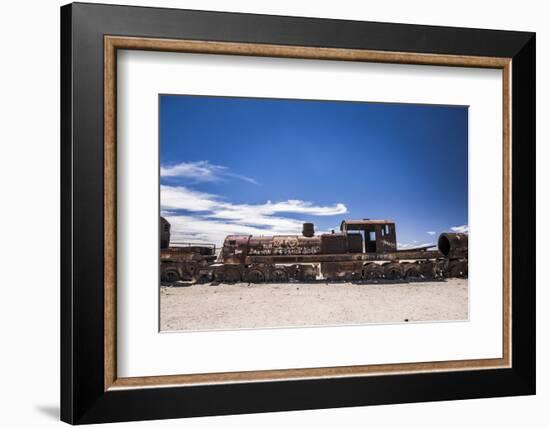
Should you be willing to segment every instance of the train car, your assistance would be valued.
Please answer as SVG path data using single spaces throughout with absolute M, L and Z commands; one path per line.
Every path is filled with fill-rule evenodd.
M 159 225 L 160 253 L 160 279 L 162 283 L 173 283 L 180 281 L 195 282 L 199 277 L 199 271 L 202 269 L 207 269 L 216 261 L 216 246 L 213 244 L 209 244 L 182 242 L 171 242 L 170 235 L 171 224 L 164 218 L 160 217 Z
M 227 235 L 216 261 L 207 262 L 195 269 L 193 279 L 199 281 L 237 282 L 242 281 L 257 283 L 264 282 L 312 281 L 316 280 L 337 281 L 388 279 L 401 279 L 412 280 L 424 278 L 455 277 L 467 277 L 467 260 L 468 234 L 446 233 L 440 235 L 437 250 L 434 246 L 424 246 L 403 250 L 397 249 L 395 221 L 387 220 L 342 220 L 340 231 L 315 235 L 313 223 L 304 223 L 301 235 L 260 236 L 244 235 Z

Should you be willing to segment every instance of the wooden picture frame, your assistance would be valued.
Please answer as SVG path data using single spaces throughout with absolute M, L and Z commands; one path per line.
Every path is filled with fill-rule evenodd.
M 535 223 L 535 35 L 530 33 L 374 23 L 87 4 L 71 4 L 61 8 L 62 237 L 61 350 L 62 420 L 73 424 L 303 409 L 529 394 L 535 393 L 535 233 L 523 233 L 522 225 Z M 239 372 L 130 378 L 116 377 L 116 49 L 129 49 L 195 53 L 454 66 L 502 69 L 503 81 L 503 326 L 503 357 L 491 359 Z

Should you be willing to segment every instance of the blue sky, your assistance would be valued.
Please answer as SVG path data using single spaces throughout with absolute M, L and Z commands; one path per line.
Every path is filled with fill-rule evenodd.
M 398 243 L 403 247 L 436 242 L 437 234 L 457 228 L 466 229 L 468 218 L 468 107 L 400 104 L 160 95 L 160 114 L 161 211 L 172 224 L 174 240 L 221 244 L 226 234 L 277 234 L 300 233 L 302 221 L 314 222 L 319 232 L 337 229 L 342 219 L 395 219 Z

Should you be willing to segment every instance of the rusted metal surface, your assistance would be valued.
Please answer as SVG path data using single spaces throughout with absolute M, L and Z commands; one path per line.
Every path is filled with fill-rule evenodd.
M 310 281 L 320 279 L 335 281 L 371 280 L 381 278 L 394 280 L 403 279 L 412 281 L 418 278 L 436 278 L 448 276 L 467 276 L 468 270 L 467 250 L 468 246 L 468 234 L 444 233 L 438 238 L 439 249 L 433 250 L 431 245 L 405 250 L 396 250 L 396 224 L 390 220 L 345 220 L 341 223 L 340 232 L 315 235 L 313 223 L 305 223 L 301 235 L 260 236 L 242 235 L 227 235 L 217 259 L 214 245 L 197 244 L 161 249 L 161 278 L 167 281 L 176 280 L 234 282 L 245 281 L 253 283 L 267 282 Z
M 393 252 L 397 250 L 396 231 L 395 223 L 390 220 L 378 220 L 364 219 L 362 220 L 345 220 L 341 222 L 340 228 L 341 232 L 347 235 L 351 232 L 355 232 L 359 234 L 364 241 L 364 251 L 371 253 L 382 253 Z
M 192 246 L 187 247 L 173 247 L 165 249 L 161 249 L 160 256 L 162 260 L 171 260 L 175 261 L 180 260 L 186 260 L 206 256 L 213 260 L 215 259 L 214 249 L 212 247 Z
M 197 281 L 201 277 L 201 273 L 210 270 L 212 263 L 216 261 L 215 249 L 215 245 L 207 245 L 192 243 L 171 243 L 177 246 L 170 246 L 170 223 L 162 217 L 160 217 L 159 227 L 160 245 L 160 278 L 162 282 L 171 283 L 178 281 Z
M 333 233 L 331 234 L 325 234 L 321 235 L 321 254 L 344 254 L 348 252 L 348 248 L 347 235 L 343 233 Z
M 169 222 L 163 217 L 160 217 L 159 224 L 160 249 L 166 249 L 169 247 L 170 243 L 170 230 L 171 226 Z
M 216 250 L 216 244 L 209 244 L 194 242 L 184 242 L 176 241 L 171 243 L 170 248 L 190 248 L 194 251 L 200 251 L 203 255 L 211 254 L 215 254 Z
M 362 279 L 363 263 L 355 261 L 346 261 L 344 262 L 326 262 L 321 264 L 321 271 L 325 280 L 344 280 L 349 281 L 358 280 Z
M 439 236 L 438 243 L 438 248 L 441 253 L 446 257 L 463 257 L 467 256 L 468 252 L 468 234 L 462 233 L 443 233 Z
M 245 263 L 266 263 L 270 262 L 277 263 L 304 263 L 327 262 L 362 261 L 366 262 L 373 261 L 388 261 L 411 260 L 428 260 L 444 256 L 437 250 L 433 251 L 427 251 L 404 251 L 392 253 L 383 253 L 379 254 L 373 253 L 365 253 L 323 254 L 305 255 L 301 256 L 291 255 L 285 255 L 276 257 L 266 256 L 250 256 L 245 259 Z
M 248 251 L 248 247 L 250 236 L 235 235 L 231 235 L 226 237 L 220 254 L 219 261 L 224 263 L 231 264 L 235 264 L 244 263 L 244 259 Z
M 314 224 L 312 223 L 303 223 L 303 227 L 302 234 L 304 237 L 313 237 L 314 235 Z
M 370 219 L 364 219 L 360 220 L 342 220 L 340 228 L 342 231 L 351 230 L 358 230 L 364 226 L 388 225 L 395 224 L 393 220 L 388 220 L 380 219 L 376 220 Z

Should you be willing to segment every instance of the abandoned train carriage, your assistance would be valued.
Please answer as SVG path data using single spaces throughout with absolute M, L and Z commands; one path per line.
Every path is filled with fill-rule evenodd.
M 179 279 L 190 281 L 261 282 L 311 281 L 316 279 L 341 280 L 418 278 L 467 276 L 467 234 L 441 234 L 438 243 L 439 250 L 426 246 L 405 250 L 397 250 L 395 223 L 389 220 L 342 220 L 339 232 L 326 233 L 315 235 L 313 223 L 304 223 L 302 235 L 268 236 L 228 235 L 216 259 L 215 249 L 194 245 L 184 249 L 171 247 L 161 251 L 161 281 L 172 282 Z

